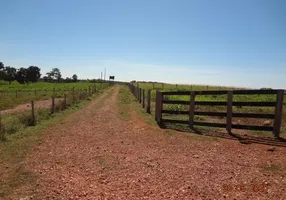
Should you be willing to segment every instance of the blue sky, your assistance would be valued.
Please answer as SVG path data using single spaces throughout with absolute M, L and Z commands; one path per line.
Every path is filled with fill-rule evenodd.
M 51 0 L 47 1 L 39 0 L 0 0 L 0 22 L 1 26 L 0 37 L 0 60 L 6 65 L 18 67 L 26 67 L 30 65 L 38 65 L 44 73 L 55 67 L 60 68 L 64 77 L 71 76 L 75 73 L 81 78 L 99 78 L 100 72 L 107 68 L 107 75 L 115 75 L 117 80 L 150 80 L 176 83 L 239 86 L 257 88 L 263 87 L 286 88 L 286 0 L 280 0 L 116 0 Z

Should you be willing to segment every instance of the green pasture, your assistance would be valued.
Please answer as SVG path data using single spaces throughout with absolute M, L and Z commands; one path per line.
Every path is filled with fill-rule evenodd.
M 14 81 L 10 86 L 7 82 L 0 82 L 0 110 L 4 110 L 7 109 L 12 108 L 18 105 L 28 103 L 32 101 L 52 99 L 51 98 L 53 95 L 57 98 L 63 98 L 65 94 L 69 94 L 72 93 L 74 87 L 75 93 L 79 93 L 83 91 L 89 91 L 89 87 L 91 88 L 95 86 L 98 89 L 102 89 L 107 87 L 109 83 L 90 83 L 86 82 L 68 83 L 53 83 L 41 82 L 25 84 L 20 84 Z

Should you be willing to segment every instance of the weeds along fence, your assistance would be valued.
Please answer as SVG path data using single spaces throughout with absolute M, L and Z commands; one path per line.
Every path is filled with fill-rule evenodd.
M 42 107 L 41 105 L 37 105 L 37 101 L 32 100 L 29 105 L 22 110 L 18 111 L 8 110 L 0 111 L 0 141 L 5 139 L 5 134 L 12 134 L 18 131 L 19 127 L 36 126 L 37 122 L 50 117 L 54 113 L 59 112 L 66 109 L 73 104 L 78 102 L 82 100 L 89 99 L 93 94 L 98 93 L 102 90 L 108 87 L 108 85 L 101 88 L 91 87 L 85 90 L 73 90 L 65 94 L 64 94 L 63 98 L 55 98 L 55 96 L 51 96 L 49 104 Z
M 196 126 L 200 126 L 224 128 L 231 134 L 232 129 L 238 129 L 262 131 L 271 131 L 275 137 L 280 137 L 282 118 L 283 103 L 285 94 L 284 90 L 240 90 L 228 91 L 224 90 L 214 91 L 181 91 L 161 92 L 157 89 L 156 93 L 155 118 L 158 124 L 183 124 L 187 125 L 192 129 Z M 146 110 L 150 114 L 151 98 L 151 90 L 145 90 L 130 84 L 129 87 L 134 95 Z M 253 121 L 261 119 L 271 121 L 268 125 L 255 125 L 257 121 Z M 234 119 L 247 119 L 247 123 L 234 123 Z M 210 122 L 207 122 L 199 120 L 201 116 L 204 117 L 210 117 Z M 218 116 L 220 123 L 212 119 Z

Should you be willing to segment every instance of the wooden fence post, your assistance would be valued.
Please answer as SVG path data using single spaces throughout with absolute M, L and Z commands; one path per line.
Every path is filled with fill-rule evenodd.
M 0 134 L 2 130 L 2 124 L 1 111 L 0 112 Z M 0 137 L 0 139 L 1 139 L 1 138 Z
M 55 99 L 53 95 L 52 98 L 52 102 L 51 113 L 54 113 L 55 105 Z
M 142 101 L 142 88 L 140 88 L 139 91 L 139 102 L 141 105 Z
M 190 100 L 189 115 L 189 126 L 192 130 L 194 127 L 193 127 L 194 125 L 194 121 L 195 105 L 195 92 L 190 92 Z
M 226 130 L 229 132 L 227 133 L 231 133 L 232 125 L 232 121 L 233 105 L 233 91 L 228 91 L 227 106 L 227 111 L 226 126 Z
M 140 94 L 140 90 L 138 86 L 137 88 L 137 100 L 139 101 Z
M 145 89 L 143 89 L 142 92 L 142 98 L 143 104 L 142 102 L 142 107 L 145 108 Z
M 32 125 L 33 125 L 37 124 L 35 122 L 35 118 L 34 105 L 34 101 L 31 101 L 31 107 L 32 111 L 31 109 L 32 113 Z
M 161 92 L 157 91 L 156 92 L 156 106 L 155 119 L 159 125 L 162 121 L 162 109 L 163 103 L 162 105 L 163 97 L 163 96 Z
M 74 86 L 72 90 L 73 94 L 73 103 L 75 100 L 75 88 Z
M 276 103 L 275 112 L 275 116 L 273 128 L 273 133 L 275 136 L 276 137 L 280 137 L 280 132 L 282 120 L 282 112 L 283 106 L 284 94 L 284 90 L 278 90 L 277 92 Z
M 147 113 L 151 114 L 151 90 L 148 90 L 147 99 Z
M 66 110 L 67 106 L 67 97 L 65 93 L 64 95 L 64 107 Z

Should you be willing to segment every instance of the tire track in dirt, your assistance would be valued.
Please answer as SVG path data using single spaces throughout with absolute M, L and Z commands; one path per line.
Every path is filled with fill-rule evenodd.
M 181 134 L 168 135 L 166 131 L 147 125 L 137 117 L 129 121 L 122 121 L 118 118 L 117 103 L 119 88 L 115 87 L 108 91 L 100 100 L 93 102 L 81 110 L 71 115 L 63 124 L 49 129 L 43 141 L 31 155 L 27 161 L 27 169 L 31 169 L 38 176 L 37 187 L 33 189 L 33 193 L 38 194 L 32 199 L 177 199 L 285 199 L 285 174 L 275 174 L 261 171 L 260 166 L 269 165 L 284 166 L 286 153 L 285 148 L 277 148 L 277 152 L 267 152 L 268 147 L 261 145 L 243 145 L 234 141 L 220 140 L 214 140 L 207 137 L 200 137 Z M 263 191 L 253 192 L 251 184 L 268 183 Z M 230 190 L 224 186 L 237 186 L 245 184 L 246 189 L 242 192 L 237 188 Z

